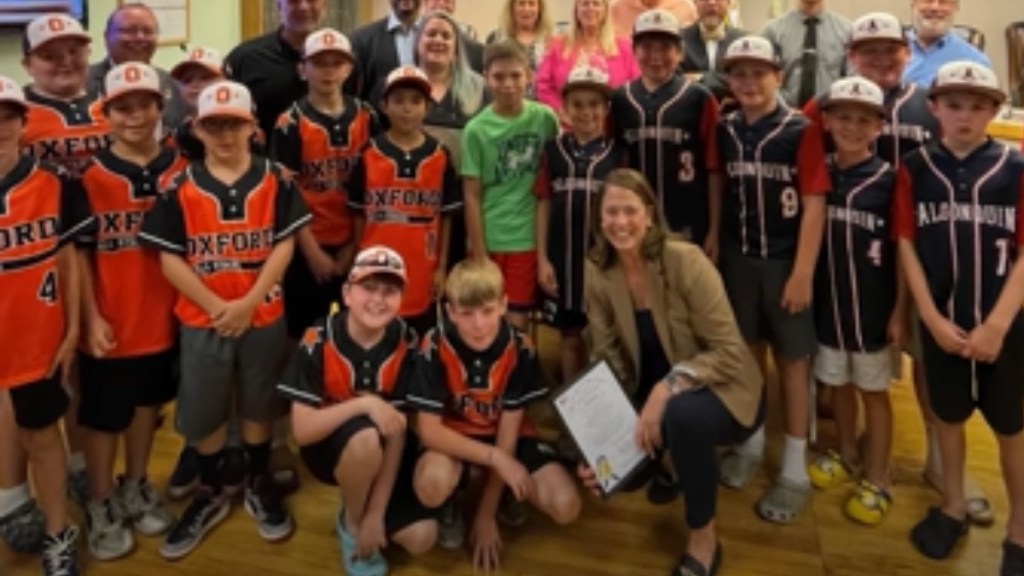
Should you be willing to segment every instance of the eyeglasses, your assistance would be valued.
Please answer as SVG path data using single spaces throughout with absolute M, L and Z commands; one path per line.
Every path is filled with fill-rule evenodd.
M 118 34 L 125 37 L 151 39 L 157 37 L 158 33 L 157 29 L 146 27 L 134 27 L 120 28 L 115 28 L 115 30 Z

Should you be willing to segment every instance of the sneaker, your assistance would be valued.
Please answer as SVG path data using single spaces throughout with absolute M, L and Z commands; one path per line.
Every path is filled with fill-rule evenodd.
M 43 545 L 42 558 L 42 570 L 44 576 L 79 576 L 80 573 L 77 562 L 76 543 L 78 531 L 75 527 L 68 527 L 58 534 L 45 537 Z
M 527 509 L 525 503 L 515 499 L 511 492 L 507 490 L 503 490 L 497 513 L 497 519 L 503 524 L 509 527 L 517 528 L 523 526 L 527 520 Z
M 198 484 L 199 472 L 199 464 L 198 453 L 192 446 L 186 446 L 181 452 L 177 463 L 172 473 L 167 489 L 167 495 L 170 500 L 180 500 L 190 496 Z
M 67 488 L 70 498 L 84 510 L 91 499 L 90 494 L 88 476 L 86 470 L 84 469 L 77 471 L 69 471 L 67 483 Z
M 45 519 L 35 500 L 29 499 L 13 511 L 0 519 L 0 539 L 12 550 L 19 554 L 36 554 L 42 552 L 45 536 Z
M 174 518 L 156 491 L 145 478 L 138 480 L 134 480 L 121 477 L 118 482 L 117 497 L 123 509 L 123 513 L 126 520 L 134 530 L 145 536 L 158 536 L 168 531 L 174 522 Z
M 190 505 L 186 508 L 181 517 L 175 524 L 160 547 L 160 553 L 166 560 L 176 560 L 184 557 L 194 550 L 208 533 L 221 522 L 226 519 L 230 510 L 230 501 L 222 495 L 216 497 L 207 489 L 201 489 L 196 492 Z
M 221 473 L 223 490 L 224 494 L 230 497 L 233 497 L 241 493 L 245 485 L 246 477 L 246 456 L 243 448 L 239 447 L 230 447 L 225 450 L 222 471 Z
M 660 465 L 656 473 L 647 486 L 646 495 L 649 502 L 656 505 L 661 505 L 673 502 L 679 495 L 680 491 L 678 485 L 670 472 Z
M 123 557 L 130 553 L 133 549 L 135 544 L 131 531 L 126 528 L 112 498 L 101 500 L 90 500 L 86 506 L 87 545 L 92 555 L 99 560 L 108 561 Z
M 338 515 L 336 521 L 336 534 L 338 538 L 341 552 L 341 560 L 347 576 L 386 576 L 388 572 L 388 563 L 379 550 L 367 558 L 356 558 L 357 541 L 356 537 L 347 531 L 344 526 L 344 509 Z
M 281 540 L 291 535 L 294 531 L 294 524 L 291 516 L 283 504 L 273 479 L 268 475 L 264 475 L 255 479 L 246 490 L 244 503 L 246 511 L 257 521 L 260 535 L 266 540 L 272 542 Z
M 465 537 L 465 525 L 462 517 L 461 512 L 455 502 L 455 498 L 453 495 L 444 505 L 441 511 L 437 544 L 442 548 L 448 550 L 459 550 L 463 545 Z

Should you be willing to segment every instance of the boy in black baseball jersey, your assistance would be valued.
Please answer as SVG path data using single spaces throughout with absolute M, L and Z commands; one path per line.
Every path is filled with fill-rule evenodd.
M 447 314 L 449 319 L 426 335 L 422 342 L 421 370 L 407 401 L 416 410 L 419 435 L 427 450 L 417 468 L 414 486 L 421 501 L 429 507 L 444 506 L 438 543 L 445 548 L 460 548 L 463 538 L 462 522 L 454 495 L 467 465 L 489 469 L 471 528 L 475 566 L 489 571 L 498 565 L 501 540 L 495 516 L 505 484 L 519 501 L 528 501 L 559 524 L 569 524 L 578 516 L 581 504 L 576 486 L 551 446 L 541 442 L 525 416 L 525 405 L 546 395 L 532 341 L 505 319 L 506 299 L 501 269 L 490 260 L 470 259 L 454 266 L 446 282 Z
M 581 333 L 587 322 L 583 307 L 583 266 L 586 253 L 591 245 L 592 202 L 607 173 L 626 164 L 625 150 L 612 139 L 603 135 L 609 109 L 609 91 L 606 73 L 588 66 L 579 66 L 572 71 L 562 91 L 565 114 L 569 121 L 569 131 L 547 142 L 542 153 L 540 170 L 533 190 L 537 198 L 537 223 L 538 283 L 545 296 L 543 307 L 545 319 L 561 332 L 561 364 L 563 381 L 570 381 L 586 364 L 586 352 Z
M 906 157 L 899 172 L 894 217 L 902 266 L 920 315 L 923 364 L 929 387 L 929 400 L 938 420 L 936 427 L 942 458 L 944 486 L 942 507 L 932 507 L 911 533 L 912 544 L 923 554 L 936 560 L 948 557 L 969 528 L 963 482 L 965 451 L 964 423 L 977 408 L 995 434 L 1000 450 L 1000 463 L 1011 506 L 1000 576 L 1024 575 L 1024 390 L 1024 319 L 1020 316 L 1024 295 L 1024 263 L 1019 254 L 1024 241 L 1024 155 L 990 139 L 985 132 L 1005 98 L 993 71 L 984 66 L 960 60 L 940 68 L 930 91 L 932 109 L 942 127 L 942 139 Z
M 717 145 L 727 181 L 723 205 L 722 276 L 740 328 L 755 357 L 763 362 L 766 342 L 771 345 L 784 393 L 786 421 L 784 449 L 779 477 L 756 507 L 765 520 L 784 523 L 793 522 L 806 503 L 810 488 L 805 461 L 808 420 L 810 357 L 817 348 L 810 305 L 814 273 L 825 220 L 825 194 L 831 189 L 819 140 L 809 137 L 806 117 L 780 103 L 778 92 L 781 80 L 780 66 L 773 45 L 763 37 L 749 36 L 736 40 L 726 51 L 724 68 L 740 108 L 722 119 L 718 126 Z M 764 440 L 763 427 L 722 462 L 722 481 L 735 489 L 747 484 L 762 457 Z
M 407 277 L 405 263 L 397 252 L 382 246 L 371 246 L 358 253 L 341 293 L 347 310 L 333 313 L 307 329 L 278 389 L 291 402 L 292 427 L 304 461 L 312 474 L 322 482 L 340 487 L 343 506 L 335 524 L 346 574 L 386 574 L 387 562 L 380 553 L 390 538 L 414 555 L 430 550 L 438 534 L 433 512 L 421 505 L 411 485 L 419 451 L 415 437 L 407 433 L 406 416 L 400 411 L 408 383 L 416 373 L 416 335 L 397 315 Z
M 718 171 L 715 127 L 719 119 L 718 104 L 710 91 L 702 84 L 682 78 L 676 73 L 682 57 L 679 22 L 669 11 L 657 9 L 644 12 L 637 18 L 633 34 L 634 51 L 642 76 L 618 89 L 613 95 L 611 112 L 614 134 L 627 148 L 631 165 L 644 174 L 654 186 L 670 229 L 704 248 L 710 258 L 717 260 L 723 177 Z
M 844 506 L 847 516 L 865 525 L 877 525 L 883 520 L 892 504 L 888 466 L 892 432 L 892 415 L 888 391 L 893 372 L 890 343 L 898 346 L 904 335 L 905 293 L 897 283 L 894 245 L 891 239 L 889 220 L 895 183 L 895 169 L 871 152 L 881 132 L 884 114 L 884 95 L 877 85 L 861 77 L 851 77 L 835 82 L 822 106 L 824 124 L 836 146 L 828 161 L 834 190 L 828 195 L 825 237 L 816 275 L 814 309 L 819 346 L 815 357 L 814 372 L 818 381 L 833 388 L 831 397 L 839 436 L 839 449 L 820 456 L 807 470 L 814 487 L 825 488 L 849 481 L 862 462 L 864 469 L 863 479 Z M 858 455 L 856 410 L 859 399 L 865 406 L 866 453 Z

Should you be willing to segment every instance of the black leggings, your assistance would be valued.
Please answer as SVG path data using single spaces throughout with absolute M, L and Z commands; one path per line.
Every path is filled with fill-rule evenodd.
M 738 423 L 716 394 L 707 389 L 696 391 L 677 394 L 668 403 L 662 421 L 663 436 L 678 477 L 678 484 L 686 509 L 686 524 L 691 530 L 705 527 L 715 518 L 719 477 L 718 447 L 737 444 L 751 435 L 764 419 L 764 404 L 762 400 L 754 426 L 747 428 Z

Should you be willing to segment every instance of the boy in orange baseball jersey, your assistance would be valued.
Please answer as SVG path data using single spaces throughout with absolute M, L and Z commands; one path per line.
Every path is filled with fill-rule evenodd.
M 90 497 L 86 510 L 89 549 L 100 561 L 126 556 L 133 548 L 132 528 L 144 535 L 158 535 L 170 528 L 173 518 L 146 479 L 150 452 L 159 407 L 174 398 L 177 389 L 175 344 L 177 333 L 173 310 L 177 293 L 162 275 L 158 254 L 142 248 L 137 237 L 145 215 L 170 180 L 183 170 L 187 162 L 174 150 L 162 148 L 156 134 L 164 104 L 157 72 L 145 64 L 129 63 L 113 67 L 106 76 L 104 110 L 115 140 L 110 147 L 94 157 L 82 174 L 82 186 L 97 218 L 97 227 L 79 241 L 88 248 L 83 255 L 83 343 L 79 358 L 81 398 L 78 421 L 87 431 L 86 452 Z M 116 487 L 111 476 L 121 434 L 126 440 L 126 472 Z
M 307 36 L 301 70 L 309 85 L 308 95 L 295 103 L 280 116 L 271 138 L 272 157 L 296 175 L 296 182 L 313 217 L 311 225 L 300 230 L 296 239 L 301 253 L 293 259 L 284 280 L 286 318 L 290 337 L 297 340 L 316 319 L 324 317 L 339 292 L 341 281 L 355 253 L 351 216 L 347 206 L 346 182 L 361 149 L 378 130 L 375 113 L 369 106 L 341 93 L 341 87 L 352 71 L 354 63 L 349 40 L 334 29 L 324 29 Z
M 221 473 L 228 417 L 234 397 L 238 403 L 249 477 L 245 495 L 245 509 L 256 519 L 261 535 L 270 542 L 289 537 L 294 527 L 269 474 L 271 422 L 279 412 L 275 389 L 288 350 L 279 282 L 292 256 L 295 232 L 311 219 L 295 187 L 271 161 L 250 155 L 249 140 L 255 127 L 250 93 L 243 85 L 224 81 L 209 86 L 201 93 L 194 127 L 206 150 L 205 160 L 193 162 L 147 215 L 139 238 L 159 252 L 164 274 L 179 293 L 175 311 L 181 323 L 181 380 L 178 392 L 177 429 L 198 449 L 201 486 L 160 549 L 166 559 L 178 559 L 190 553 L 210 530 L 226 518 L 231 506 L 223 494 Z
M 36 494 L 43 509 L 46 535 L 43 545 L 43 575 L 78 575 L 75 545 L 77 530 L 66 523 L 67 461 L 59 422 L 70 404 L 65 384 L 78 335 L 80 284 L 72 238 L 93 222 L 81 190 L 62 170 L 41 164 L 37 159 L 20 154 L 20 143 L 29 109 L 22 89 L 9 79 L 0 76 L 0 294 L 0 342 L 6 352 L 0 365 L 0 420 L 16 427 L 14 437 L 21 441 L 16 450 L 26 450 L 31 457 Z M 15 449 L 5 444 L 0 455 L 6 466 L 16 460 Z
M 461 206 L 456 171 L 447 148 L 421 129 L 430 103 L 431 85 L 422 70 L 407 65 L 396 69 L 388 76 L 382 99 L 382 109 L 389 119 L 390 127 L 385 133 L 373 138 L 360 155 L 349 182 L 349 204 L 356 212 L 356 237 L 361 246 L 384 245 L 396 250 L 408 264 L 410 279 L 399 314 L 421 335 L 437 323 L 435 302 L 441 295 L 447 260 L 451 212 Z

